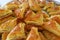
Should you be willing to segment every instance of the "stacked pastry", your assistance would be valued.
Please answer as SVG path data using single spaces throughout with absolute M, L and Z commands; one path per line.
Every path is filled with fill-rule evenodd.
M 53 3 L 55 2 L 46 2 L 46 0 L 41 0 L 43 1 L 39 0 L 13 0 L 13 1 L 6 4 L 4 9 L 0 9 L 0 34 L 1 40 L 60 40 L 60 6 L 59 6 L 55 4 Z

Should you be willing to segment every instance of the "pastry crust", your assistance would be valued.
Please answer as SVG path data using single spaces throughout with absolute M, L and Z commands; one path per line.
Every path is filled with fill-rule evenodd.
M 2 35 L 2 40 L 6 40 L 7 36 L 9 33 L 8 32 L 4 32 Z
M 16 1 L 12 1 L 6 4 L 5 9 L 14 10 L 18 8 L 19 8 L 20 3 L 18 2 L 20 1 L 14 0 Z
M 10 32 L 17 24 L 17 18 L 13 18 L 5 22 L 0 25 L 0 33 L 5 32 Z
M 27 13 L 25 13 L 29 6 L 27 2 L 22 3 L 19 7 L 19 9 L 17 9 L 14 11 L 17 17 L 21 19 L 25 17 L 23 16 Z
M 42 9 L 44 10 L 48 10 L 46 9 L 51 8 L 55 6 L 54 2 L 48 2 L 44 8 Z
M 41 38 L 41 40 L 49 40 L 42 34 L 44 33 L 39 32 L 39 34 Z
M 40 26 L 39 26 L 32 24 L 26 24 L 25 29 L 26 31 L 30 31 L 32 27 L 34 27 L 38 28 L 39 31 L 45 30 Z
M 46 19 L 49 20 L 54 20 L 58 23 L 60 24 L 60 15 L 56 15 L 52 16 Z
M 46 30 L 50 31 L 51 32 L 58 36 L 60 36 L 60 26 L 56 21 L 52 20 L 49 21 L 44 23 L 42 27 Z
M 39 37 L 38 29 L 34 27 L 33 26 L 26 40 L 41 40 L 40 35 Z
M 0 24 L 4 23 L 5 22 L 14 18 L 15 17 L 9 16 L 6 17 L 1 19 L 0 20 Z
M 60 37 L 59 37 L 52 33 L 48 31 L 43 31 L 44 36 L 49 40 L 60 40 Z
M 1 19 L 8 16 L 12 15 L 12 11 L 10 10 L 0 9 L 0 19 Z
M 5 5 L 3 9 L 0 9 L 0 35 L 2 38 L 2 40 L 60 40 L 60 6 L 55 4 L 54 2 L 48 2 L 48 0 L 14 0 L 10 2 Z M 47 31 L 49 32 L 46 32 Z
M 25 22 L 28 24 L 32 23 L 36 25 L 42 25 L 43 23 L 43 18 L 44 20 L 43 15 L 41 12 L 34 13 L 33 11 L 29 10 L 26 15 Z
M 52 7 L 48 9 L 47 8 L 47 12 L 50 12 L 48 13 L 53 12 L 60 10 L 60 7 L 58 6 L 54 6 L 56 7 Z
M 60 15 L 60 10 L 54 12 L 50 12 L 49 15 Z
M 39 5 L 37 0 L 28 0 L 29 5 L 31 10 L 36 11 L 40 11 L 41 9 Z
M 14 40 L 26 38 L 25 34 L 24 29 L 25 24 L 23 23 L 19 23 L 8 35 L 6 40 Z

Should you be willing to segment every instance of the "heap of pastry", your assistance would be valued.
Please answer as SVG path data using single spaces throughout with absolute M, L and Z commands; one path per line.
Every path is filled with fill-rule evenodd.
M 55 4 L 54 2 L 46 2 L 46 0 L 14 0 L 8 3 L 4 6 L 4 9 L 0 9 L 0 39 L 3 40 L 60 40 L 60 6 Z

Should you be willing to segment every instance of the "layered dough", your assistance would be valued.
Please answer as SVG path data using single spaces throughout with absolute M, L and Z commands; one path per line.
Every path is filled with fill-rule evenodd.
M 42 27 L 47 30 L 53 33 L 58 36 L 60 36 L 60 26 L 56 21 L 52 20 L 49 21 L 44 23 Z
M 28 24 L 30 23 L 31 25 L 31 23 L 37 25 L 42 25 L 43 24 L 43 20 L 44 18 L 42 13 L 40 12 L 34 13 L 33 11 L 29 10 L 26 14 L 25 22 Z
M 6 40 L 15 40 L 20 39 L 20 40 L 24 38 L 25 39 L 26 38 L 24 28 L 25 24 L 23 23 L 19 23 L 8 35 Z
M 10 2 L 5 5 L 3 9 L 0 9 L 0 35 L 2 39 L 0 40 L 60 40 L 60 5 L 56 5 L 54 2 L 47 2 L 47 0 L 14 0 Z
M 38 29 L 34 27 L 32 27 L 30 32 L 26 40 L 41 40 L 40 35 L 39 37 Z
M 17 18 L 12 18 L 14 19 L 11 19 L 1 24 L 0 25 L 0 33 L 5 32 L 10 32 L 17 24 Z
M 43 31 L 44 36 L 49 40 L 60 40 L 60 37 L 59 37 L 52 33 L 48 31 Z

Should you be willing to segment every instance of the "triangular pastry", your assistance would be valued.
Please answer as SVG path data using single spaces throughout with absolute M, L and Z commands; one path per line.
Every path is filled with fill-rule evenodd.
M 40 31 L 39 34 L 41 38 L 41 40 L 48 40 L 44 35 L 44 33 L 43 35 Z
M 48 31 L 43 31 L 44 36 L 49 40 L 60 40 L 60 37 L 59 37 L 52 33 Z
M 41 9 L 39 5 L 37 0 L 28 0 L 29 5 L 31 10 L 36 11 L 40 11 Z
M 10 32 L 17 24 L 17 18 L 13 18 L 1 24 L 0 25 L 0 32 Z
M 52 20 L 49 21 L 44 23 L 42 27 L 47 30 L 53 33 L 58 36 L 60 36 L 60 26 L 56 21 Z
M 25 20 L 26 23 L 29 24 L 31 23 L 37 25 L 42 25 L 43 23 L 43 14 L 40 12 L 34 13 L 33 11 L 29 10 L 26 15 Z
M 52 16 L 46 19 L 49 20 L 54 20 L 58 23 L 60 24 L 60 15 L 56 15 Z
M 25 13 L 27 9 L 29 6 L 27 2 L 22 3 L 19 7 L 19 9 L 17 9 L 14 11 L 17 17 L 21 19 L 24 18 Z
M 0 19 L 1 19 L 8 16 L 12 15 L 12 11 L 7 9 L 0 9 Z
M 24 29 L 25 24 L 23 23 L 19 23 L 8 35 L 6 40 L 14 40 L 26 38 L 25 34 Z
M 39 37 L 38 29 L 34 27 L 33 26 L 26 40 L 41 40 L 40 35 Z

